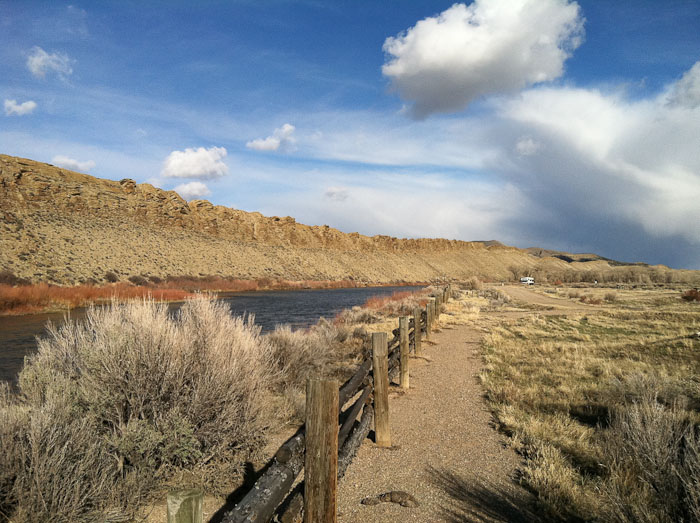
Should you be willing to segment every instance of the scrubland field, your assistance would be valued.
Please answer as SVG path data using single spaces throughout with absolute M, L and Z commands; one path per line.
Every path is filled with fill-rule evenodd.
M 563 521 L 679 522 L 700 520 L 700 302 L 696 301 L 697 291 L 658 287 L 632 289 L 539 287 L 536 292 L 580 305 L 581 309 L 545 310 L 512 316 L 490 331 L 483 341 L 484 372 L 480 375 L 497 421 L 526 460 L 520 481 L 536 494 L 542 513 Z
M 293 331 L 283 326 L 264 336 L 253 323 L 232 316 L 226 304 L 202 296 L 189 299 L 174 317 L 165 305 L 142 299 L 89 310 L 86 320 L 51 329 L 48 336 L 40 341 L 38 353 L 28 359 L 19 377 L 19 391 L 12 391 L 5 383 L 0 388 L 0 520 L 35 522 L 122 521 L 144 516 L 143 507 L 163 499 L 167 486 L 197 486 L 224 497 L 238 486 L 246 463 L 264 463 L 269 456 L 263 454 L 269 437 L 299 425 L 303 418 L 305 380 L 312 374 L 346 379 L 367 354 L 368 331 L 392 330 L 397 324 L 396 316 L 425 304 L 430 288 L 421 293 L 400 292 L 391 297 L 371 298 L 364 306 L 343 311 L 334 319 L 323 319 L 307 330 Z
M 197 486 L 205 489 L 215 512 L 227 494 L 242 484 L 244 470 L 265 464 L 283 436 L 293 431 L 303 421 L 305 377 L 319 374 L 345 380 L 369 352 L 369 333 L 397 328 L 397 317 L 425 304 L 431 288 L 421 293 L 400 292 L 390 297 L 375 298 L 300 332 L 281 327 L 264 336 L 253 324 L 232 316 L 222 303 L 202 297 L 191 298 L 176 316 L 169 315 L 166 306 L 146 299 L 91 309 L 85 322 L 52 330 L 20 374 L 18 391 L 0 387 L 0 517 L 13 521 L 123 521 L 150 516 L 149 522 L 160 520 L 167 488 Z M 619 288 L 536 286 L 525 303 L 510 298 L 507 287 L 487 285 L 472 277 L 444 306 L 437 329 L 463 325 L 483 331 L 481 380 L 488 403 L 501 430 L 524 460 L 517 480 L 536 495 L 538 515 L 555 521 L 696 522 L 700 517 L 700 303 L 687 287 Z

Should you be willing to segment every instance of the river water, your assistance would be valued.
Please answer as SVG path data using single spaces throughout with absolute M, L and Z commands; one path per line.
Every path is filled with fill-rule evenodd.
M 263 332 L 269 332 L 278 324 L 289 324 L 294 328 L 304 328 L 316 323 L 321 316 L 330 318 L 344 309 L 363 304 L 369 297 L 388 295 L 398 291 L 414 291 L 422 287 L 370 287 L 366 288 L 282 291 L 266 291 L 224 294 L 219 298 L 228 303 L 233 315 L 254 314 L 256 324 L 260 325 Z M 77 309 L 66 313 L 59 313 L 0 317 L 0 380 L 15 382 L 26 355 L 33 353 L 36 349 L 36 337 L 45 335 L 47 322 L 60 324 L 68 317 L 73 320 L 79 320 L 85 316 L 85 309 Z M 172 309 L 178 308 L 180 304 L 171 304 Z

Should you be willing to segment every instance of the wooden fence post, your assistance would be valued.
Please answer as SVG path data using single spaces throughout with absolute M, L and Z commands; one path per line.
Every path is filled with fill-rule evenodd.
M 437 302 L 436 298 L 432 297 L 431 299 L 430 297 L 431 303 L 431 312 L 432 310 L 431 319 L 431 328 L 433 323 L 434 324 L 437 319 L 438 315 L 437 306 L 436 307 Z
M 171 492 L 167 494 L 167 523 L 203 523 L 203 513 L 202 509 L 203 499 L 203 492 L 197 489 L 190 489 Z
M 430 340 L 431 336 L 431 304 L 432 303 L 428 302 L 425 307 L 426 317 L 426 340 Z
M 338 431 L 339 399 L 338 395 L 339 385 L 335 380 L 315 379 L 307 379 L 306 411 L 306 447 L 304 480 L 305 484 L 304 501 L 304 523 L 321 523 L 336 522 L 337 504 Z
M 409 389 L 409 346 L 408 317 L 406 316 L 399 317 L 400 341 L 400 385 L 402 389 Z
M 413 313 L 414 319 L 414 352 L 416 356 L 422 356 L 422 345 L 421 341 L 422 333 L 422 324 L 421 319 L 422 313 L 422 309 L 419 307 L 414 309 Z
M 381 447 L 391 447 L 391 442 L 389 419 L 388 390 L 389 387 L 388 374 L 388 350 L 387 333 L 372 333 L 374 396 L 375 424 L 375 434 L 376 444 Z

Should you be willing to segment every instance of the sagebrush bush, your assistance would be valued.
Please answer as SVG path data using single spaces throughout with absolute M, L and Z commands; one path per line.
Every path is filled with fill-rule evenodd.
M 4 270 L 0 272 L 0 284 L 11 285 L 9 286 L 24 285 L 28 285 L 32 282 L 29 279 L 17 277 L 10 270 Z
M 252 323 L 231 315 L 226 304 L 197 297 L 186 302 L 177 314 L 170 316 L 166 306 L 145 300 L 89 309 L 85 321 L 49 327 L 47 337 L 39 340 L 38 352 L 29 358 L 19 377 L 20 396 L 11 401 L 7 393 L 0 408 L 0 447 L 11 450 L 3 458 L 1 506 L 4 513 L 31 521 L 77 521 L 91 518 L 126 499 L 138 498 L 154 482 L 176 467 L 219 465 L 233 469 L 260 445 L 269 424 L 262 413 L 267 403 L 266 385 L 274 378 L 273 349 Z
M 375 323 L 381 320 L 380 316 L 374 311 L 370 309 L 357 306 L 355 306 L 350 309 L 345 309 L 336 316 L 335 321 L 340 324 L 350 325 L 357 324 L 368 324 Z
M 609 303 L 613 303 L 617 301 L 617 294 L 614 292 L 607 292 L 604 297 L 605 301 Z
M 686 301 L 696 301 L 700 302 L 700 291 L 697 289 L 690 289 L 692 290 L 685 291 L 682 296 L 682 298 Z
M 476 276 L 470 277 L 467 281 L 462 284 L 462 288 L 466 290 L 480 290 L 484 287 L 483 286 L 482 282 Z
M 140 286 L 144 286 L 148 284 L 148 280 L 144 277 L 139 275 L 133 275 L 128 278 L 128 279 L 132 284 Z
M 652 390 L 648 390 L 641 400 L 616 409 L 609 429 L 606 433 L 605 451 L 610 464 L 606 493 L 610 503 L 610 520 L 625 522 L 700 521 L 700 460 L 700 441 L 692 424 L 688 422 L 686 410 L 673 406 L 669 408 L 660 403 Z

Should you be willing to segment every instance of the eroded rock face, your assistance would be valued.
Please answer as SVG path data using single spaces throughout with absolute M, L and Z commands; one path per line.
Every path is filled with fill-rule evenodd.
M 355 233 L 348 234 L 327 226 L 311 226 L 300 224 L 290 217 L 270 217 L 215 205 L 205 200 L 184 201 L 175 191 L 167 191 L 126 178 L 119 181 L 101 179 L 33 161 L 0 154 L 0 268 L 30 280 L 69 284 L 91 279 L 102 282 L 106 272 L 113 272 L 123 280 L 131 275 L 218 275 L 244 278 L 329 279 L 351 278 L 368 282 L 423 281 L 445 276 L 459 277 L 480 274 L 493 276 L 506 275 L 513 256 L 526 261 L 534 258 L 516 249 L 500 245 L 486 246 L 482 243 L 439 239 L 399 239 L 387 236 L 368 237 Z

